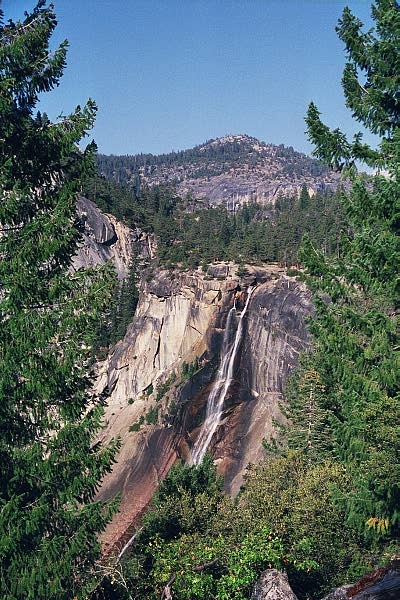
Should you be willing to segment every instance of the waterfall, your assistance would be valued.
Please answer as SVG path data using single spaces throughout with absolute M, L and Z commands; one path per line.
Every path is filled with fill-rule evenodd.
M 197 465 L 201 462 L 205 454 L 213 436 L 219 424 L 223 411 L 225 398 L 232 381 L 235 361 L 237 352 L 242 336 L 243 324 L 243 320 L 249 305 L 251 295 L 254 289 L 253 287 L 249 287 L 247 293 L 247 297 L 245 305 L 239 317 L 237 316 L 236 305 L 236 298 L 233 306 L 228 313 L 221 351 L 221 358 L 216 381 L 215 382 L 207 400 L 207 406 L 206 417 L 202 426 L 201 430 L 192 450 L 192 464 Z

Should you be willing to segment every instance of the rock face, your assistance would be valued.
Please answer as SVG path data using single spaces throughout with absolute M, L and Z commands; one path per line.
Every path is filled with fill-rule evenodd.
M 281 418 L 278 405 L 287 376 L 295 364 L 299 350 L 309 343 L 303 318 L 312 312 L 309 294 L 301 284 L 285 275 L 284 270 L 272 265 L 265 269 L 249 267 L 246 277 L 238 277 L 235 265 L 220 264 L 212 267 L 208 272 L 172 273 L 158 271 L 148 275 L 143 283 L 135 318 L 123 340 L 119 342 L 99 371 L 97 385 L 98 392 L 108 391 L 109 398 L 103 439 L 120 436 L 123 443 L 117 464 L 102 486 L 99 497 L 108 498 L 118 491 L 122 492 L 121 511 L 106 533 L 105 541 L 112 546 L 132 524 L 147 504 L 158 484 L 178 457 L 190 461 L 190 450 L 199 432 L 219 358 L 219 353 L 227 315 L 235 300 L 238 311 L 243 308 L 248 285 L 256 284 L 246 316 L 232 384 L 227 395 L 224 413 L 209 448 L 215 457 L 219 471 L 225 475 L 227 491 L 234 494 L 239 490 L 245 466 L 262 458 L 262 440 L 269 437 L 273 430 L 273 418 Z
M 106 427 L 103 434 L 105 439 L 119 435 L 122 440 L 122 447 L 112 474 L 106 478 L 101 491 L 101 497 L 106 498 L 122 490 L 121 512 L 106 534 L 106 542 L 112 545 L 133 522 L 147 504 L 160 481 L 180 455 L 189 456 L 189 447 L 180 426 L 174 426 L 168 416 L 172 411 L 172 402 L 178 405 L 181 394 L 190 397 L 194 383 L 188 382 L 180 388 L 183 363 L 191 364 L 197 356 L 211 361 L 216 327 L 221 319 L 224 303 L 231 301 L 237 281 L 231 280 L 223 281 L 194 274 L 177 273 L 173 280 L 166 272 L 158 272 L 144 281 L 134 321 L 128 330 L 124 339 L 116 345 L 115 350 L 103 365 L 99 374 L 97 386 L 100 392 L 107 388 L 111 391 L 106 412 Z M 157 402 L 158 391 L 173 373 L 175 377 L 171 392 Z M 158 418 L 150 417 L 158 410 Z M 131 430 L 140 427 L 139 431 Z
M 336 589 L 332 592 L 323 598 L 323 600 L 348 600 L 347 590 L 352 586 L 349 585 L 345 585 Z
M 77 212 L 84 230 L 82 243 L 73 261 L 73 269 L 92 267 L 105 264 L 109 260 L 113 260 L 119 280 L 126 277 L 132 250 L 135 246 L 136 252 L 145 258 L 151 257 L 151 238 L 139 230 L 133 230 L 120 222 L 112 215 L 103 214 L 95 204 L 86 198 L 80 197 L 77 203 Z
M 394 559 L 389 566 L 382 567 L 365 575 L 357 582 L 353 585 L 345 585 L 335 590 L 323 598 L 323 600 L 398 600 L 400 597 L 400 559 Z
M 347 590 L 347 597 L 353 600 L 398 600 L 400 597 L 400 560 L 396 560 L 388 567 L 383 567 L 362 577 L 358 582 Z
M 251 596 L 251 600 L 297 600 L 297 596 L 293 592 L 289 584 L 286 573 L 274 569 L 270 569 L 262 573 L 254 588 L 253 592 Z
M 226 413 L 231 423 L 237 423 L 234 428 L 229 427 L 225 433 L 222 425 L 220 441 L 215 445 L 214 456 L 221 462 L 220 469 L 225 473 L 225 481 L 229 492 L 233 494 L 237 493 L 243 481 L 242 476 L 248 462 L 257 463 L 263 456 L 261 441 L 270 438 L 274 430 L 273 419 L 282 419 L 279 405 L 283 396 L 284 387 L 288 376 L 297 362 L 298 353 L 307 345 L 308 337 L 304 318 L 312 312 L 310 296 L 301 284 L 281 274 L 277 279 L 270 279 L 257 286 L 252 296 L 249 308 L 238 368 L 238 388 L 231 400 L 231 414 Z

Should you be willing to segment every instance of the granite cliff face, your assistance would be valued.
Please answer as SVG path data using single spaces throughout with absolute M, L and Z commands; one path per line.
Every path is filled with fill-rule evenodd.
M 227 413 L 227 432 L 221 432 L 220 439 L 215 448 L 214 455 L 221 463 L 220 468 L 223 472 L 230 492 L 236 494 L 242 482 L 243 472 L 249 462 L 255 463 L 263 458 L 262 440 L 270 437 L 273 432 L 273 419 L 281 420 L 282 416 L 279 408 L 287 378 L 296 365 L 299 352 L 308 345 L 308 337 L 304 318 L 312 313 L 312 306 L 309 294 L 305 287 L 292 278 L 286 277 L 282 271 L 278 270 L 270 276 L 267 271 L 265 278 L 261 278 L 251 298 L 238 366 L 238 384 L 232 395 L 232 414 Z
M 104 215 L 89 201 L 82 199 L 77 207 L 85 229 L 85 239 L 74 262 L 74 268 L 93 266 L 113 258 L 120 278 L 125 277 L 132 247 L 148 264 L 143 272 L 136 314 L 123 340 L 117 343 L 105 361 L 98 368 L 95 390 L 107 396 L 104 428 L 101 435 L 103 441 L 119 435 L 122 445 L 115 466 L 102 485 L 98 497 L 109 498 L 121 491 L 121 510 L 105 533 L 104 540 L 107 548 L 116 545 L 137 521 L 160 481 L 178 458 L 188 461 L 204 420 L 208 399 L 216 378 L 221 356 L 222 341 L 229 322 L 227 315 L 234 305 L 237 315 L 242 314 L 249 286 L 254 287 L 243 320 L 243 326 L 233 367 L 233 376 L 225 397 L 222 414 L 208 448 L 213 455 L 229 493 L 236 494 L 240 487 L 246 465 L 263 459 L 262 440 L 270 437 L 273 431 L 273 420 L 282 418 L 279 407 L 287 378 L 296 363 L 299 352 L 309 344 L 304 318 L 312 313 L 310 294 L 302 284 L 287 276 L 284 269 L 275 265 L 260 267 L 248 266 L 240 276 L 237 265 L 224 263 L 210 265 L 206 272 L 200 269 L 188 272 L 160 270 L 152 266 L 153 240 L 139 231 L 133 231 L 117 222 L 111 215 Z
M 111 497 L 117 490 L 122 492 L 121 511 L 105 535 L 106 544 L 114 544 L 142 512 L 160 481 L 179 457 L 189 461 L 192 446 L 199 432 L 216 371 L 227 314 L 235 300 L 238 311 L 243 307 L 248 285 L 256 286 L 249 305 L 234 371 L 234 379 L 227 395 L 223 415 L 209 448 L 225 478 L 227 491 L 234 494 L 238 491 L 246 464 L 262 459 L 262 440 L 269 437 L 273 430 L 273 418 L 281 418 L 279 405 L 287 376 L 295 364 L 299 351 L 309 343 L 303 317 L 313 312 L 307 289 L 275 266 L 263 268 L 249 267 L 246 277 L 238 277 L 235 265 L 221 264 L 210 268 L 207 275 L 200 270 L 188 273 L 156 271 L 149 281 L 144 281 L 135 318 L 123 340 L 119 342 L 99 371 L 96 390 L 109 393 L 103 440 L 120 435 L 122 446 L 115 469 L 105 480 L 100 493 L 101 498 Z

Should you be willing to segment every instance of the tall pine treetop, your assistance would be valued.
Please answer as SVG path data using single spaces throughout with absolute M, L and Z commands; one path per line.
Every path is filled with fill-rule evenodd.
M 340 169 L 354 165 L 354 160 L 360 160 L 372 167 L 386 167 L 393 157 L 394 145 L 400 124 L 400 4 L 395 0 L 377 0 L 372 7 L 372 17 L 376 26 L 368 31 L 363 31 L 363 23 L 346 7 L 336 29 L 339 37 L 345 45 L 347 59 L 342 78 L 342 85 L 347 106 L 352 112 L 352 116 L 368 130 L 383 139 L 379 151 L 362 142 L 362 132 L 356 134 L 351 142 L 340 129 L 331 130 L 321 122 L 319 110 L 313 102 L 309 105 L 306 121 L 310 140 L 315 146 L 314 155 L 336 168 Z

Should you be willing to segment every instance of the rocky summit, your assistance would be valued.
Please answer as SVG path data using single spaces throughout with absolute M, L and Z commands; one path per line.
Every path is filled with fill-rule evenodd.
M 290 195 L 299 196 L 304 184 L 311 195 L 321 191 L 337 189 L 342 183 L 340 174 L 326 167 L 316 160 L 289 147 L 266 143 L 250 136 L 249 135 L 228 135 L 205 143 L 188 150 L 159 155 L 141 154 L 130 156 L 98 156 L 99 171 L 105 176 L 118 182 L 125 182 L 135 186 L 169 184 L 176 185 L 178 193 L 183 197 L 201 200 L 207 205 L 225 204 L 230 209 L 250 201 L 256 201 L 261 204 L 273 204 L 280 195 Z

